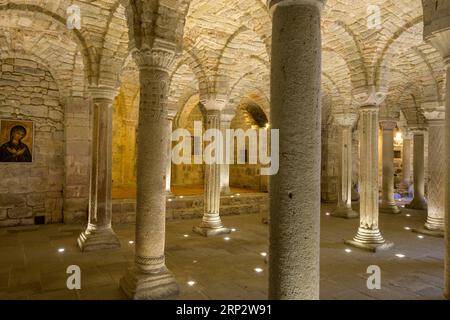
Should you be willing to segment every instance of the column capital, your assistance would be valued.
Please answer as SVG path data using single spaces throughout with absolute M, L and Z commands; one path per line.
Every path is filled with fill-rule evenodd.
M 173 121 L 176 115 L 176 113 L 174 112 L 169 111 L 167 114 L 167 118 L 169 121 Z
M 203 105 L 207 111 L 214 110 L 220 111 L 224 110 L 228 102 L 228 98 L 226 97 L 200 97 L 200 101 Z
M 279 6 L 298 5 L 310 5 L 318 7 L 321 11 L 323 9 L 325 5 L 327 0 L 267 0 L 267 5 L 269 9 L 273 10 L 275 6 Z
M 359 87 L 352 90 L 352 98 L 355 104 L 359 107 L 374 106 L 379 107 L 385 100 L 387 96 L 388 91 L 387 87 L 363 86 L 364 87 Z
M 170 72 L 175 65 L 176 57 L 176 52 L 164 49 L 144 49 L 140 50 L 134 49 L 132 52 L 132 56 L 140 70 L 151 69 L 157 69 L 161 71 Z
M 379 121 L 380 123 L 381 128 L 384 130 L 394 130 L 396 127 L 397 126 L 397 122 L 395 120 L 389 119 L 383 119 Z
M 334 119 L 339 126 L 343 126 L 344 127 L 348 126 L 353 127 L 355 124 L 358 118 L 358 115 L 355 113 L 337 113 L 333 114 Z
M 434 110 L 424 111 L 423 113 L 427 121 L 427 124 L 430 126 L 441 126 L 445 125 L 445 113 L 443 109 L 441 110 Z
M 90 95 L 94 101 L 99 100 L 106 100 L 113 101 L 115 97 L 118 93 L 118 89 L 117 88 L 107 87 L 95 87 L 93 86 L 88 88 L 88 93 L 89 91 Z
M 409 127 L 409 131 L 413 136 L 418 135 L 423 135 L 427 130 L 425 125 L 423 124 L 413 125 Z
M 410 130 L 406 127 L 404 127 L 400 129 L 401 131 L 403 140 L 408 140 L 412 139 L 412 136 Z

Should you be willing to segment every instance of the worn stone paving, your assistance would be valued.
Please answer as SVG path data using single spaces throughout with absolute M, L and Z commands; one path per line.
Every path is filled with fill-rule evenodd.
M 328 216 L 325 213 L 332 209 L 332 205 L 324 205 L 322 209 L 321 248 L 321 299 L 442 299 L 444 239 L 425 236 L 419 239 L 417 234 L 407 231 L 403 227 L 420 227 L 425 219 L 425 212 L 404 209 L 403 213 L 398 215 L 380 214 L 381 230 L 385 238 L 395 242 L 395 247 L 388 251 L 375 254 L 351 248 L 351 252 L 347 253 L 343 240 L 355 236 L 359 220 L 345 220 Z M 41 226 L 36 231 L 12 232 L 0 228 L 0 299 L 125 299 L 117 284 L 125 269 L 132 264 L 134 245 L 129 243 L 134 237 L 134 224 L 114 226 L 122 242 L 122 249 L 95 253 L 81 253 L 75 245 L 80 226 L 53 225 Z M 180 299 L 265 299 L 267 295 L 267 267 L 260 253 L 268 251 L 268 226 L 261 223 L 260 215 L 224 216 L 225 225 L 236 229 L 226 241 L 223 236 L 212 238 L 203 238 L 191 232 L 192 227 L 200 221 L 194 220 L 169 221 L 167 225 L 167 265 L 174 273 L 181 287 Z M 66 286 L 66 268 L 73 264 L 80 265 L 82 273 L 82 290 L 69 291 Z M 369 265 L 378 265 L 381 269 L 381 290 L 368 290 L 366 286 L 366 270 Z M 404 254 L 405 258 L 398 258 L 395 254 Z M 262 268 L 262 272 L 256 273 L 254 268 Z M 188 281 L 196 281 L 192 287 L 188 285 Z M 57 250 L 61 248 L 66 250 L 61 253 Z

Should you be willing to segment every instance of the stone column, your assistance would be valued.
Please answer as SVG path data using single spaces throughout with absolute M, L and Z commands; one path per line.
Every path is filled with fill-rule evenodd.
M 172 147 L 171 136 L 173 129 L 173 123 L 174 115 L 168 115 L 168 131 L 169 137 L 167 146 L 168 146 L 167 150 L 168 158 L 166 169 L 166 188 L 165 186 L 166 194 L 168 197 L 173 196 L 172 192 L 171 191 L 171 182 L 172 160 L 171 162 L 172 155 L 171 157 Z
M 279 172 L 270 177 L 270 215 L 269 299 L 319 299 L 320 260 L 320 185 L 321 163 L 321 115 L 320 98 L 321 76 L 321 11 L 325 2 L 321 0 L 270 0 L 269 5 L 272 17 L 271 88 L 271 122 L 273 130 L 279 130 Z
M 360 215 L 352 209 L 352 198 L 351 200 L 353 184 L 352 183 L 352 129 L 357 119 L 357 115 L 352 113 L 342 113 L 340 114 L 335 114 L 334 118 L 337 124 L 340 126 L 339 131 L 339 166 L 338 189 L 337 197 L 338 201 L 337 207 L 331 214 L 332 216 L 344 218 L 356 218 Z
M 424 12 L 424 35 L 425 39 L 429 40 L 434 47 L 438 49 L 444 59 L 446 70 L 446 82 L 445 133 L 444 154 L 445 156 L 443 164 L 444 168 L 444 183 L 445 215 L 444 219 L 445 249 L 444 272 L 444 297 L 450 300 L 450 208 L 450 162 L 446 160 L 450 158 L 450 69 L 450 3 L 447 1 L 441 1 L 423 0 Z
M 90 251 L 106 249 L 111 249 L 120 247 L 120 243 L 111 226 L 112 214 L 112 116 L 113 110 L 112 105 L 116 92 L 113 88 L 99 87 L 94 88 L 90 88 L 90 93 L 93 99 L 93 119 L 91 161 L 90 193 L 89 204 L 88 224 L 87 229 L 78 237 L 78 246 L 83 251 Z
M 136 299 L 160 299 L 173 297 L 178 294 L 179 289 L 174 277 L 165 265 L 165 231 L 166 187 L 165 174 L 167 166 L 167 146 L 169 139 L 169 121 L 167 112 L 169 69 L 174 60 L 174 54 L 168 51 L 155 49 L 150 52 L 145 52 L 134 51 L 134 57 L 139 68 L 140 82 L 140 100 L 137 145 L 137 183 L 136 218 L 135 264 L 120 281 L 120 285 L 127 296 Z
M 378 155 L 378 136 L 379 122 L 378 118 L 379 106 L 385 98 L 386 91 L 380 92 L 375 88 L 361 88 L 354 91 L 354 98 L 359 105 L 360 119 L 359 133 L 360 135 L 360 183 L 360 225 L 356 236 L 351 240 L 347 240 L 346 243 L 359 248 L 375 252 L 382 249 L 387 249 L 394 245 L 384 239 L 379 229 L 379 220 Z
M 450 299 L 450 166 L 449 161 L 444 161 L 444 168 L 445 172 L 444 179 L 444 196 L 445 202 L 444 215 L 444 228 L 445 246 L 444 281 L 444 296 L 448 299 Z M 448 43 L 448 54 L 445 59 L 446 67 L 446 106 L 445 111 L 446 115 L 445 124 L 445 159 L 450 159 L 450 86 L 450 41 Z M 450 35 L 446 38 L 450 39 Z
M 213 236 L 230 233 L 232 231 L 228 228 L 224 227 L 220 217 L 220 173 L 222 164 L 220 163 L 223 161 L 217 153 L 213 155 L 217 160 L 213 163 L 205 163 L 205 177 L 204 200 L 204 215 L 201 224 L 193 228 L 193 231 L 204 236 Z M 213 129 L 220 133 L 220 117 L 222 106 L 222 102 L 211 100 L 204 103 L 206 110 L 206 130 Z M 216 150 L 216 152 L 221 152 L 221 150 Z M 216 145 L 220 148 L 219 144 Z
M 430 179 L 428 185 L 428 209 L 427 220 L 423 229 L 413 231 L 439 237 L 444 236 L 445 184 L 445 115 L 443 111 L 429 111 L 424 113 L 428 123 L 429 142 L 428 155 L 428 162 Z
M 404 134 L 403 139 L 402 163 L 402 188 L 408 191 L 411 184 L 411 139 L 409 133 L 408 134 Z
M 424 133 L 425 129 L 421 128 L 412 129 L 413 137 L 413 169 L 414 191 L 414 195 L 413 199 L 410 204 L 405 207 L 418 210 L 427 210 L 427 203 L 424 196 L 425 189 L 424 178 Z
M 396 126 L 396 121 L 390 120 L 384 120 L 380 122 L 382 130 L 382 174 L 383 172 L 382 181 L 382 202 L 380 208 L 380 212 L 387 213 L 395 214 L 400 213 L 400 209 L 398 208 L 394 199 L 394 130 Z
M 220 190 L 221 194 L 229 194 L 231 193 L 229 184 L 230 178 L 230 164 L 224 163 L 221 165 L 220 178 Z M 231 128 L 230 127 L 231 122 L 235 115 L 234 113 L 221 113 L 221 120 L 220 125 L 221 129 L 224 139 L 225 139 L 226 130 Z M 231 154 L 230 153 L 231 160 L 234 156 L 234 150 L 230 150 Z

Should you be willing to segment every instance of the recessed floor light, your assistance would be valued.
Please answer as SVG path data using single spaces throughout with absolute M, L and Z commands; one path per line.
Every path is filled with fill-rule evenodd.
M 196 284 L 196 282 L 194 281 L 189 281 L 186 283 L 190 286 L 192 286 Z
M 326 216 L 330 216 L 330 213 L 328 212 L 325 213 Z
M 168 202 L 172 202 L 172 199 L 168 199 Z
M 410 214 L 406 214 L 406 217 L 411 217 L 411 215 Z
M 419 235 L 417 236 L 419 239 L 423 239 L 425 237 L 423 235 Z
M 232 228 L 231 231 L 234 232 L 237 230 L 234 228 Z
M 264 272 L 263 271 L 263 269 L 258 267 L 253 270 L 258 273 Z
M 197 264 L 197 260 L 193 260 L 194 265 L 196 262 Z
M 345 249 L 346 254 L 347 253 L 351 253 L 352 251 L 353 250 L 346 248 L 348 249 Z
M 408 231 L 412 229 L 409 227 L 404 227 L 404 229 Z
M 66 250 L 63 248 L 59 248 L 58 251 L 60 253 L 62 253 Z
M 131 240 L 130 239 L 129 244 L 134 244 L 134 241 Z
M 401 258 L 405 258 L 405 255 L 403 254 L 395 254 L 396 257 Z
M 229 196 L 232 198 L 234 198 L 234 195 Z
M 224 240 L 226 241 L 228 241 L 232 238 L 228 237 L 225 237 Z
M 182 235 L 186 238 L 190 236 L 187 234 Z
M 267 253 L 265 252 L 261 252 L 260 255 L 264 257 L 268 256 L 267 255 Z

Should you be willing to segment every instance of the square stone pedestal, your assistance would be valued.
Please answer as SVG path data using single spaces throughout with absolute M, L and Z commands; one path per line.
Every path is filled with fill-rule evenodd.
M 159 272 L 153 273 L 144 273 L 138 271 L 134 268 L 128 270 L 124 277 L 120 281 L 120 287 L 129 298 L 136 300 L 152 300 L 175 299 L 179 293 L 179 287 L 172 273 L 166 268 L 165 268 Z

